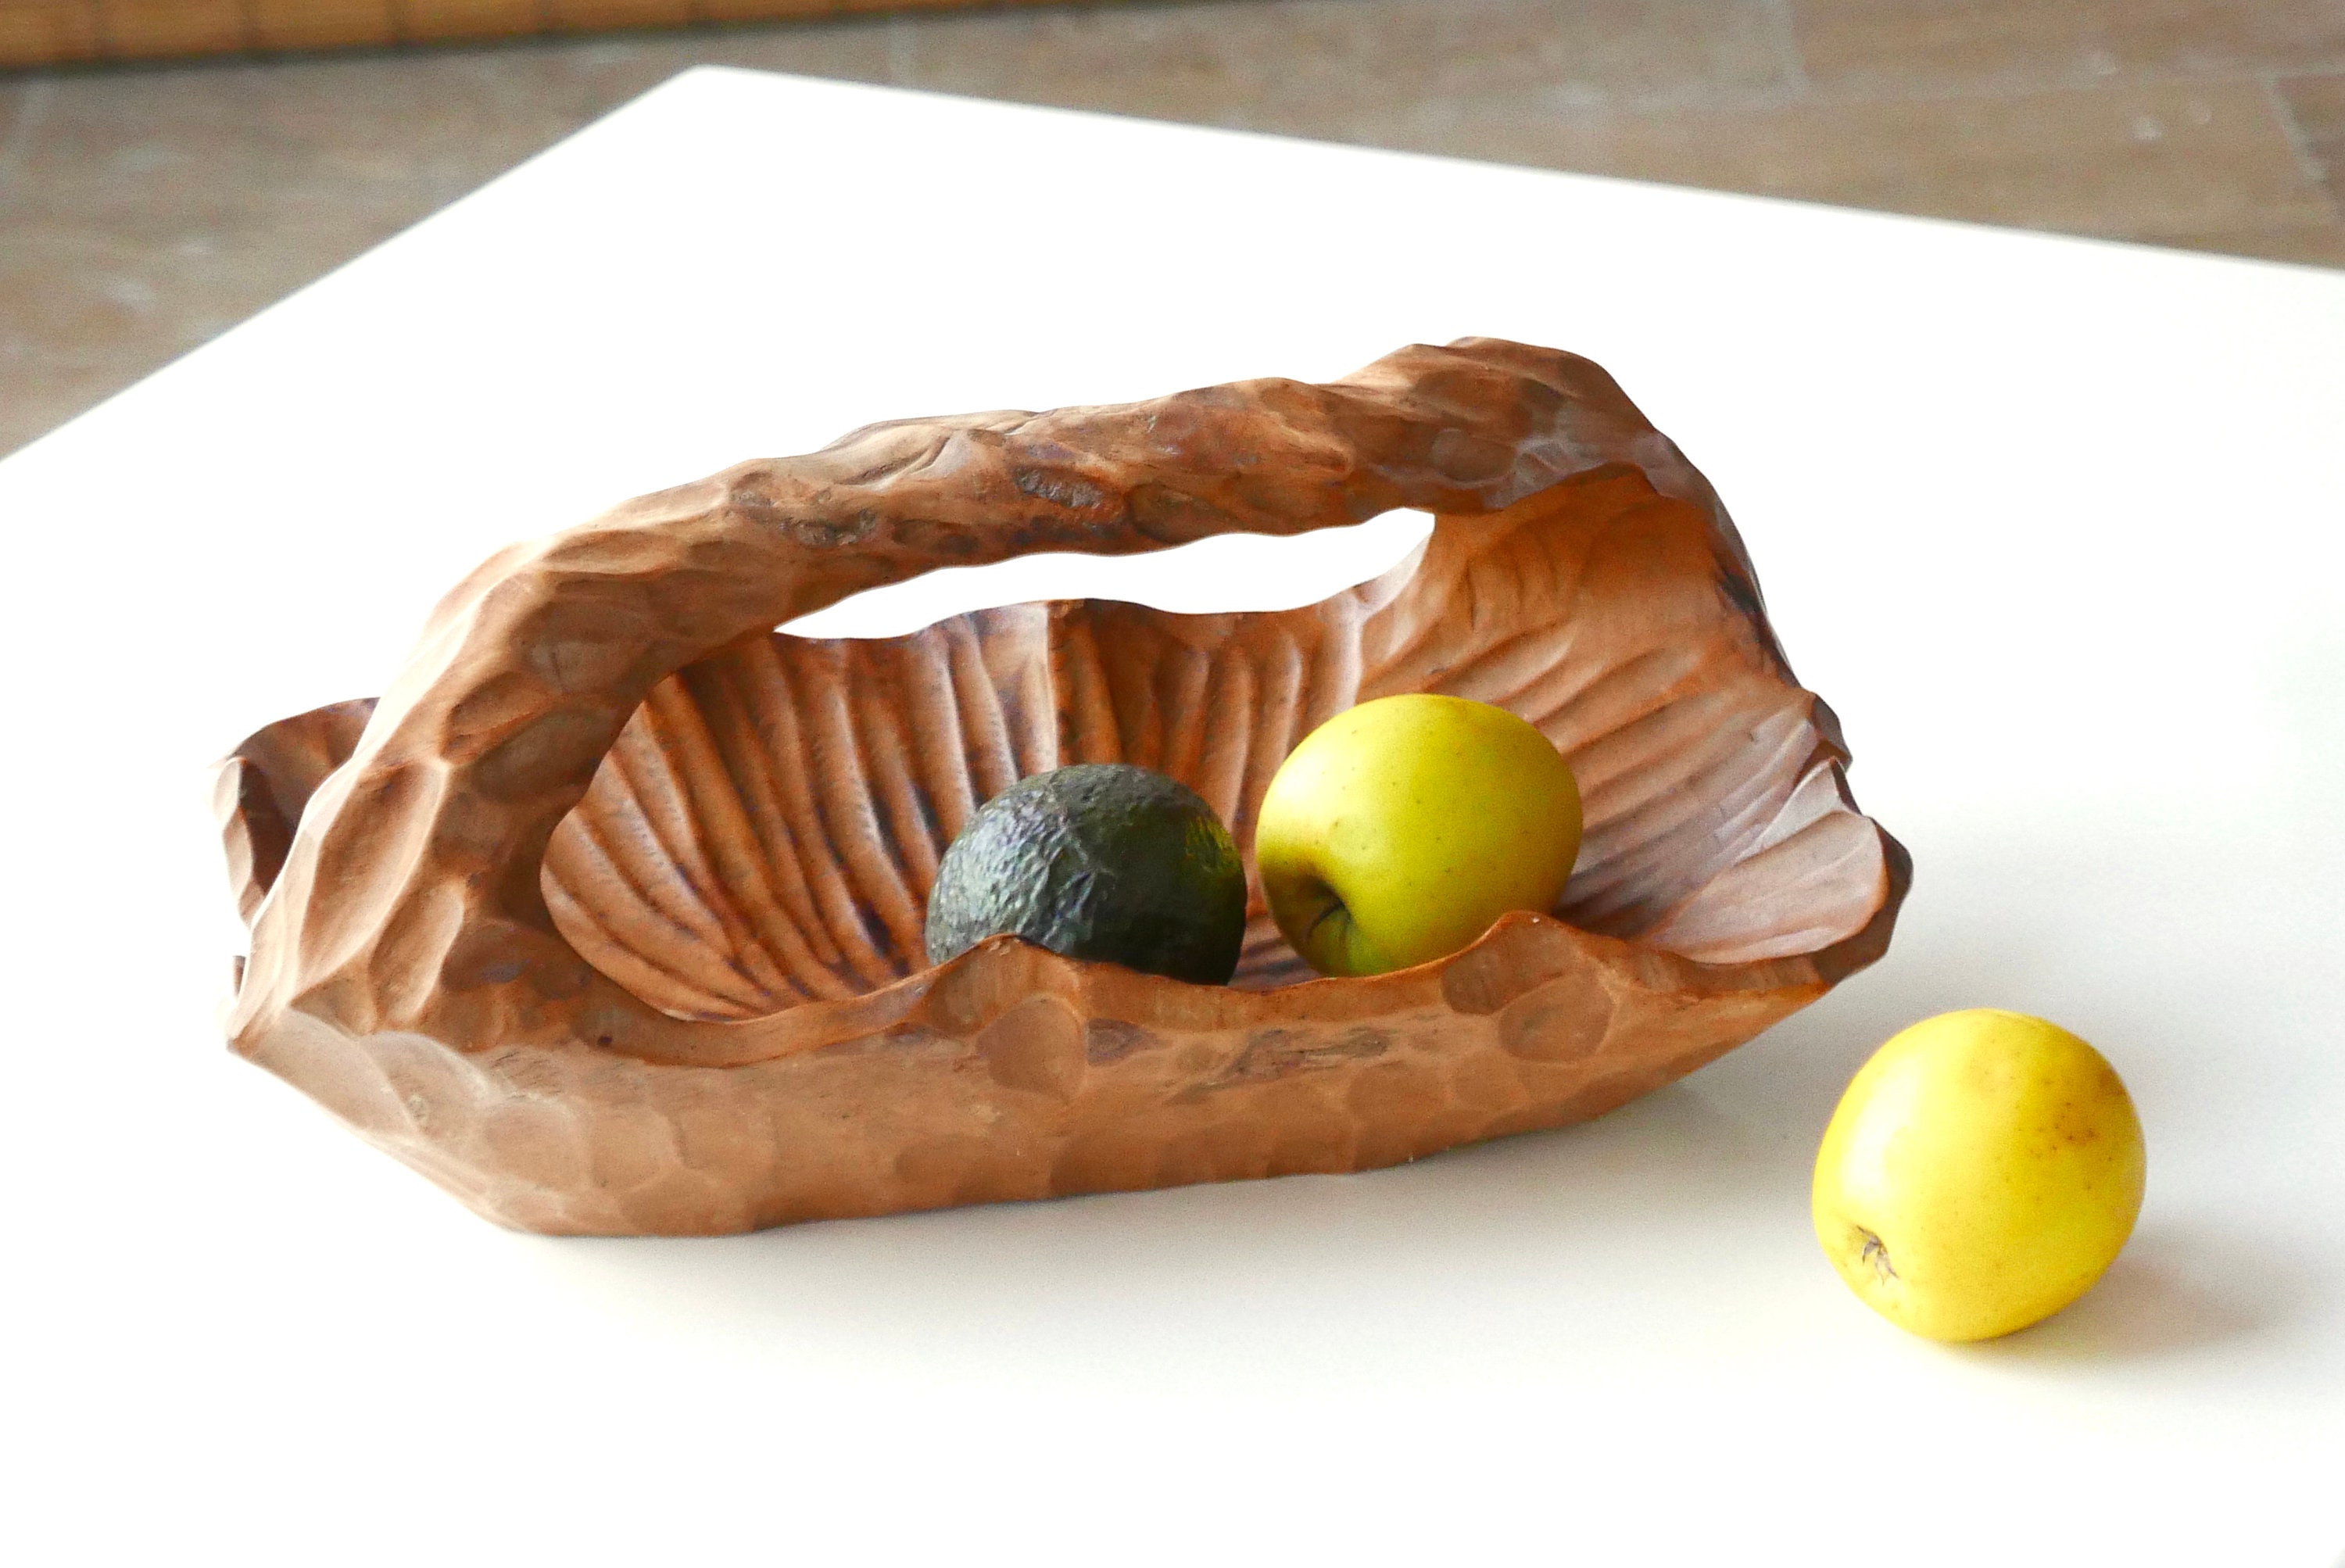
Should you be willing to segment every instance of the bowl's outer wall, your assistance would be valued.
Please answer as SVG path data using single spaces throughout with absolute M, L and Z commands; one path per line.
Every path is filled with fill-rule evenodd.
M 381 704 L 340 704 L 262 730 L 224 766 L 219 805 L 253 947 L 229 1027 L 234 1044 L 493 1219 L 552 1232 L 698 1233 L 957 1204 L 1390 1164 L 1474 1139 L 1586 1118 L 1678 1076 L 1753 1034 L 1883 952 L 1908 874 L 1903 852 L 1848 799 L 1835 722 L 1783 664 L 1739 541 L 1711 490 L 1594 365 L 1551 351 L 1477 340 L 1402 352 L 1331 386 L 1246 382 L 1127 407 L 874 427 L 812 457 L 746 465 L 494 558 L 450 596 Z M 1289 748 L 1354 700 L 1416 689 L 1497 700 L 1537 722 L 1571 759 L 1588 801 L 1587 845 L 1558 916 L 1511 916 L 1465 954 L 1375 980 L 1307 982 L 1254 898 L 1240 988 L 1203 988 L 1066 960 L 1000 938 L 932 971 L 920 967 L 920 920 L 938 857 L 973 807 L 1015 778 L 1071 760 L 1134 760 L 1190 782 L 1251 846 L 1254 808 Z M 1277 533 L 1353 523 L 1395 504 L 1436 512 L 1422 556 L 1322 605 L 1279 614 L 1187 616 L 1098 601 L 984 611 L 886 642 L 798 640 L 769 629 L 866 586 L 1031 548 L 1147 549 L 1235 528 Z

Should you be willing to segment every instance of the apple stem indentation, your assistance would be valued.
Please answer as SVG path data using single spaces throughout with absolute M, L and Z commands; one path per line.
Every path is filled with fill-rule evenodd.
M 1342 899 L 1335 894 L 1333 889 L 1322 887 L 1315 889 L 1315 892 L 1324 892 L 1326 901 L 1325 907 L 1314 916 L 1306 933 L 1306 942 L 1315 947 L 1319 944 L 1321 929 L 1332 919 L 1348 921 L 1350 912 Z
M 1860 1264 L 1869 1263 L 1874 1270 L 1878 1280 L 1885 1283 L 1897 1278 L 1885 1246 L 1876 1234 L 1859 1227 L 1858 1233 L 1863 1238 L 1859 1259 Z

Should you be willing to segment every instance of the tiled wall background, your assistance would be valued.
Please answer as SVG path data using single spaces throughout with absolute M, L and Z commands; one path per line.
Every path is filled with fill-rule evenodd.
M 2345 0 L 1197 0 L 1173 4 L 907 15 L 826 23 L 341 56 L 0 75 L 0 453 L 37 434 L 683 67 L 715 62 L 1086 107 L 2345 267 Z

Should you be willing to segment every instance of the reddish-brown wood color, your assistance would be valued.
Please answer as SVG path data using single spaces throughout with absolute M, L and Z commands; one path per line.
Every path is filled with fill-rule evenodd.
M 1738 537 L 1710 488 L 1594 364 L 1556 351 L 1476 339 L 1404 351 L 1332 385 L 1256 381 L 1127 406 L 877 425 L 811 456 L 746 464 L 495 556 L 448 596 L 381 704 L 346 703 L 269 726 L 224 764 L 220 797 L 232 870 L 254 940 L 228 1028 L 234 1045 L 494 1220 L 552 1233 L 716 1233 L 838 1216 L 1392 1164 L 1467 1141 L 1594 1116 L 1717 1057 L 1882 953 L 1908 880 L 1903 852 L 1850 800 L 1835 721 L 1785 667 Z M 1254 900 L 1238 984 L 1197 988 L 996 939 L 937 969 L 921 960 L 920 920 L 939 855 L 975 805 L 1014 778 L 1070 760 L 1125 759 L 1164 769 L 1200 790 L 1250 848 L 1254 809 L 1284 752 L 1322 718 L 1363 697 L 1418 689 L 1469 695 L 1523 712 L 1564 748 L 1582 785 L 1589 827 L 1580 862 L 1554 915 L 1514 914 L 1452 959 L 1369 980 L 1308 980 Z M 1437 514 L 1426 548 L 1385 577 L 1296 612 L 1190 616 L 1098 601 L 986 610 L 886 642 L 800 640 L 769 629 L 872 585 L 1041 548 L 1132 553 L 1237 529 L 1280 535 L 1354 523 L 1396 505 Z

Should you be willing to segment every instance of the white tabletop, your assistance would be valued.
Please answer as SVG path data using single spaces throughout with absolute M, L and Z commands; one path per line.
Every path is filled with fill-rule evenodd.
M 2345 1530 L 2345 274 L 733 72 L 684 76 L 5 463 L 12 901 L 5 1421 L 15 1442 L 0 1554 L 27 1563 L 172 1562 L 232 1547 L 242 1563 L 2334 1563 Z M 1844 718 L 1859 799 L 1914 850 L 1916 885 L 1888 959 L 1751 1046 L 1600 1122 L 1376 1172 L 833 1224 L 723 1240 L 548 1240 L 493 1229 L 222 1048 L 213 1022 L 239 941 L 205 800 L 205 763 L 264 720 L 379 688 L 436 595 L 493 546 L 749 456 L 801 452 L 875 417 L 1121 400 L 1260 373 L 1325 379 L 1401 344 L 1472 332 L 1569 347 L 1600 360 L 1719 486 L 1744 530 L 1794 666 Z M 2097 1042 L 2132 1084 L 2150 1137 L 2150 1193 L 2135 1241 L 2096 1292 L 2035 1331 L 1964 1349 L 1904 1338 L 1843 1289 L 1808 1231 L 1808 1162 L 1847 1074 L 1903 1023 L 1968 1003 L 2042 1012 Z M 1192 607 L 1304 602 L 1385 564 L 1412 536 L 1409 521 L 1197 561 L 1034 562 L 914 586 L 843 629 L 903 629 L 945 609 L 1077 589 Z

